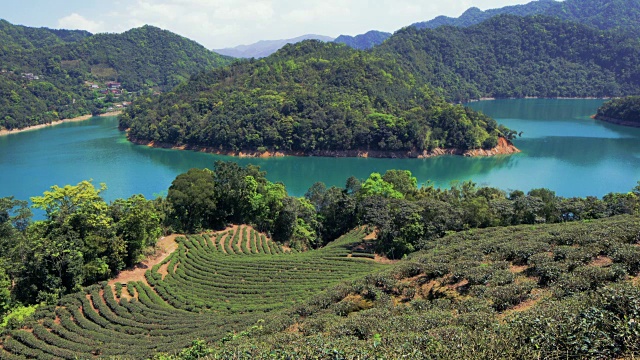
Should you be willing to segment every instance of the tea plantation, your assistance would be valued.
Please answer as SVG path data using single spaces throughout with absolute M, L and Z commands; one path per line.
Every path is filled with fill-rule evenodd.
M 362 241 L 366 230 L 360 229 L 349 233 L 320 250 L 301 252 L 284 249 L 263 235 L 244 225 L 224 232 L 178 238 L 178 250 L 146 272 L 146 280 L 110 286 L 105 283 L 87 288 L 82 292 L 64 297 L 56 306 L 39 307 L 32 320 L 5 335 L 0 350 L 0 359 L 36 358 L 41 359 L 63 358 L 67 359 L 102 358 L 147 358 L 159 352 L 173 352 L 189 345 L 195 338 L 213 342 L 259 323 L 274 310 L 286 308 L 308 300 L 322 291 L 346 280 L 359 278 L 384 267 L 369 259 L 351 257 L 351 248 Z

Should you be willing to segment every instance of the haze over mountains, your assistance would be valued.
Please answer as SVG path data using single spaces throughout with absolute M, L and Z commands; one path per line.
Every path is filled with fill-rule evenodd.
M 291 39 L 269 40 L 263 40 L 253 44 L 245 45 L 240 45 L 232 48 L 214 49 L 215 52 L 222 55 L 238 58 L 260 58 L 268 56 L 274 53 L 287 44 L 300 42 L 306 40 L 318 40 L 326 42 L 330 42 L 334 40 L 334 38 L 327 36 L 311 34 L 307 34 Z

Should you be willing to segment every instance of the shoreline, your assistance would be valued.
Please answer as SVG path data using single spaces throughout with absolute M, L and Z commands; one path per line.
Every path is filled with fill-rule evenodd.
M 603 116 L 593 115 L 591 117 L 592 119 L 597 120 L 616 125 L 629 127 L 636 128 L 640 128 L 640 122 L 634 122 L 622 120 L 617 119 Z
M 466 101 L 460 102 L 461 104 L 477 102 L 485 101 L 504 100 L 522 100 L 537 99 L 560 100 L 609 100 L 615 97 L 610 97 L 605 97 L 520 97 L 504 98 L 488 97 L 484 97 L 477 99 L 471 99 Z
M 446 155 L 456 155 L 468 157 L 486 157 L 500 155 L 509 155 L 522 152 L 509 141 L 504 138 L 500 138 L 497 146 L 491 149 L 476 149 L 470 150 L 437 148 L 430 151 L 425 150 L 421 152 L 415 151 L 386 151 L 364 150 L 324 150 L 307 153 L 295 151 L 268 151 L 262 152 L 250 150 L 246 151 L 233 151 L 197 146 L 186 146 L 188 145 L 176 146 L 171 144 L 128 138 L 129 141 L 135 144 L 156 148 L 160 148 L 178 150 L 188 150 L 213 154 L 232 156 L 242 158 L 265 158 L 290 156 L 305 157 L 341 157 L 364 158 L 386 158 L 399 159 L 408 158 L 423 159 Z
M 74 118 L 69 119 L 65 119 L 54 121 L 50 123 L 34 125 L 23 128 L 17 129 L 8 130 L 4 129 L 0 129 L 0 136 L 4 136 L 29 131 L 36 130 L 52 126 L 55 126 L 63 123 L 84 121 L 89 120 L 95 116 L 88 114 L 90 115 L 85 115 Z M 105 114 L 95 115 L 100 117 L 115 116 L 119 115 L 122 111 L 111 111 L 113 112 L 103 113 Z

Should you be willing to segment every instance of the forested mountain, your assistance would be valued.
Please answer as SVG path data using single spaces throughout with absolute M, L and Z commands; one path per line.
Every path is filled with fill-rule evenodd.
M 597 119 L 629 126 L 640 127 L 640 96 L 630 96 L 624 98 L 611 100 L 603 104 L 598 110 L 596 116 Z
M 380 44 L 393 35 L 389 33 L 372 30 L 364 34 L 353 36 L 341 35 L 333 41 L 337 43 L 342 43 L 347 45 L 352 48 L 357 49 L 363 50 L 371 48 L 376 45 Z
M 452 18 L 441 16 L 426 22 L 415 23 L 411 26 L 419 28 L 429 28 L 433 29 L 442 26 L 468 27 L 480 23 L 498 15 L 506 14 L 520 16 L 545 15 L 594 27 L 603 30 L 613 29 L 636 30 L 640 28 L 640 1 L 636 0 L 567 0 L 563 1 L 547 0 L 537 0 L 527 4 L 510 6 L 483 11 L 477 8 L 470 8 L 457 18 Z
M 568 0 L 564 1 L 546 0 L 537 0 L 526 4 L 509 6 L 483 11 L 475 7 L 470 8 L 457 18 L 439 16 L 431 20 L 410 25 L 420 29 L 433 29 L 444 26 L 467 27 L 478 24 L 495 16 L 506 14 L 520 16 L 545 15 L 594 27 L 602 30 L 615 29 L 621 31 L 637 32 L 640 27 L 640 0 Z M 367 37 L 369 41 L 357 43 L 359 49 L 366 49 L 380 44 L 387 39 Z M 350 46 L 350 42 L 345 42 Z
M 247 45 L 240 45 L 232 48 L 216 49 L 212 50 L 219 54 L 236 58 L 260 58 L 268 56 L 274 53 L 287 44 L 297 43 L 306 40 L 321 40 L 319 41 L 329 42 L 335 40 L 331 37 L 311 34 L 307 34 L 292 39 L 272 40 L 263 40 L 253 44 Z
M 468 27 L 482 22 L 498 15 L 507 14 L 521 16 L 527 16 L 546 13 L 552 9 L 557 9 L 560 2 L 553 0 L 537 0 L 526 4 L 520 5 L 515 5 L 483 11 L 476 7 L 469 8 L 459 17 L 455 18 L 444 16 L 439 16 L 431 20 L 412 24 L 411 26 L 421 29 L 429 28 L 434 29 L 443 26 Z
M 392 56 L 360 52 L 338 44 L 307 41 L 288 45 L 272 56 L 261 60 L 248 61 L 195 76 L 187 83 L 156 99 L 139 99 L 120 119 L 120 128 L 128 128 L 130 138 L 138 141 L 167 143 L 177 145 L 199 146 L 222 151 L 280 151 L 310 154 L 328 151 L 367 150 L 424 152 L 437 148 L 475 149 L 496 147 L 499 136 L 510 137 L 514 133 L 498 126 L 495 120 L 466 108 L 449 104 L 398 64 Z
M 147 89 L 168 90 L 193 74 L 229 63 L 231 59 L 223 57 L 184 37 L 150 26 L 134 29 L 121 34 L 100 34 L 91 36 L 87 33 L 62 30 L 36 29 L 12 25 L 3 21 L 0 35 L 4 37 L 3 50 L 0 54 L 1 71 L 0 88 L 3 105 L 0 111 L 0 128 L 13 129 L 96 112 L 117 100 L 112 94 L 100 95 L 98 89 L 106 89 L 105 83 L 109 81 L 119 81 L 122 90 L 129 93 Z
M 34 49 L 49 46 L 73 42 L 81 40 L 93 34 L 83 30 L 71 30 L 25 27 L 27 26 L 14 25 L 5 20 L 0 19 L 0 44 L 2 44 L 2 51 L 4 54 L 7 50 L 16 48 L 25 49 Z
M 602 97 L 638 93 L 640 89 L 640 41 L 636 35 L 599 30 L 587 26 L 543 16 L 521 17 L 510 15 L 501 15 L 469 28 L 443 27 L 434 30 L 409 27 L 399 31 L 386 42 L 372 51 L 379 56 L 392 54 L 403 67 L 413 74 L 417 80 L 426 82 L 437 88 L 450 100 L 462 100 L 486 97 Z
M 445 104 L 438 96 L 443 96 L 450 101 L 463 101 L 485 97 L 599 97 L 624 95 L 640 91 L 640 39 L 631 35 L 601 30 L 544 16 L 524 17 L 502 15 L 470 28 L 445 27 L 421 30 L 411 27 L 401 30 L 382 45 L 369 52 L 360 52 L 341 46 L 310 41 L 288 46 L 269 58 L 246 62 L 195 77 L 188 83 L 156 100 L 140 101 L 121 118 L 121 128 L 130 128 L 129 136 L 134 140 L 200 147 L 223 152 L 254 151 L 278 151 L 318 154 L 339 150 L 426 151 L 439 147 L 466 149 L 490 148 L 496 145 L 498 136 L 511 136 L 513 132 L 497 128 L 494 121 L 466 109 Z

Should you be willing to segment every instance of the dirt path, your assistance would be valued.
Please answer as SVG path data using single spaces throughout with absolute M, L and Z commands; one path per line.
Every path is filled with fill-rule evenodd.
M 116 283 L 120 283 L 125 284 L 131 281 L 141 281 L 146 283 L 145 272 L 165 259 L 179 247 L 175 240 L 178 236 L 182 236 L 184 235 L 174 234 L 169 236 L 161 238 L 157 243 L 158 250 L 155 255 L 138 264 L 133 269 L 124 270 L 115 278 L 109 281 L 108 285 L 112 286 Z

